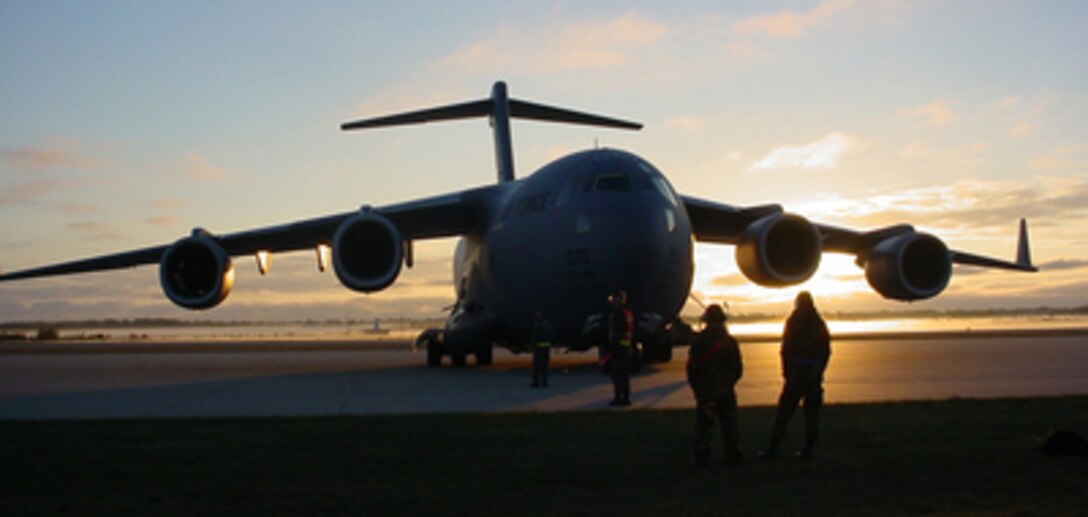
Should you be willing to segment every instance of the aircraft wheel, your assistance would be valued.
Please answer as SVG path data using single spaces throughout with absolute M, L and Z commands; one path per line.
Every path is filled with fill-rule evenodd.
M 465 366 L 466 362 L 466 354 L 462 353 L 455 353 L 451 354 L 451 358 L 453 366 L 461 367 Z
M 481 366 L 485 365 L 489 365 L 492 363 L 493 355 L 493 350 L 490 344 L 480 349 L 475 353 L 476 359 L 476 364 Z
M 659 351 L 658 358 L 661 362 L 666 363 L 672 361 L 673 351 L 672 346 L 668 343 L 661 343 Z
M 427 356 L 427 365 L 431 367 L 440 367 L 443 353 L 443 346 L 440 340 L 438 331 L 434 329 L 427 329 L 417 339 L 416 343 L 417 347 L 426 346 Z
M 662 339 L 654 341 L 650 343 L 645 343 L 643 349 L 643 358 L 648 363 L 666 363 L 672 360 L 672 348 L 667 340 L 662 335 Z

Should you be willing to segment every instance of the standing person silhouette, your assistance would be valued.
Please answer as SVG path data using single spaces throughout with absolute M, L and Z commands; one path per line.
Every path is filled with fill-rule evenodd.
M 772 428 L 769 448 L 760 455 L 765 458 L 775 458 L 787 426 L 799 403 L 803 400 L 805 417 L 805 446 L 796 457 L 807 460 L 812 459 L 819 430 L 819 415 L 823 400 L 823 377 L 830 358 L 830 336 L 825 322 L 816 310 L 811 294 L 807 291 L 801 291 L 795 299 L 795 307 L 785 325 L 780 353 L 784 383 L 784 387 L 779 399 L 776 417 Z
M 701 319 L 705 326 L 692 343 L 686 368 L 688 381 L 696 398 L 696 414 L 694 444 L 695 465 L 708 468 L 712 447 L 712 437 L 715 420 L 721 424 L 725 461 L 727 465 L 736 465 L 740 460 L 737 399 L 734 387 L 744 372 L 738 342 L 729 334 L 725 324 L 727 317 L 720 305 L 714 304 L 707 307 Z
M 534 319 L 531 331 L 531 344 L 533 348 L 532 379 L 531 388 L 548 387 L 548 377 L 550 353 L 552 343 L 553 325 L 546 317 L 541 309 L 537 309 L 534 314 Z
M 610 367 L 614 390 L 614 397 L 609 406 L 630 406 L 630 359 L 633 343 L 634 321 L 633 313 L 627 308 L 626 292 L 618 291 L 609 298 L 613 308 L 608 320 L 608 338 L 611 357 L 610 362 Z

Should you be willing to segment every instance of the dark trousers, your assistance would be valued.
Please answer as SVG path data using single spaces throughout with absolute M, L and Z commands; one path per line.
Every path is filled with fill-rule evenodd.
M 621 401 L 630 401 L 630 369 L 629 365 L 630 347 L 616 346 L 612 352 L 610 363 L 610 368 L 614 391 L 614 400 Z
M 775 452 L 783 437 L 788 423 L 800 402 L 803 400 L 805 417 L 805 451 L 810 454 L 818 438 L 819 420 L 819 415 L 823 400 L 822 379 L 817 375 L 800 375 L 788 377 L 779 399 L 776 416 L 773 426 L 771 436 L 770 452 Z
M 740 458 L 737 399 L 734 389 L 729 389 L 714 400 L 696 400 L 696 415 L 694 445 L 696 460 L 706 461 L 710 457 L 712 448 L 712 437 L 715 420 L 719 421 L 722 428 L 723 450 L 728 462 L 734 462 Z
M 550 347 L 534 347 L 533 352 L 532 375 L 532 386 L 541 385 L 548 386 L 548 378 L 550 354 Z

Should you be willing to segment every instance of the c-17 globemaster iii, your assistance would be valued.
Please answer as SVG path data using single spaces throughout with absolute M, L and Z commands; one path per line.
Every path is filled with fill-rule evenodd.
M 3 281 L 159 264 L 161 288 L 172 302 L 187 309 L 208 309 L 224 301 L 234 284 L 232 256 L 255 255 L 263 274 L 269 253 L 315 249 L 322 272 L 331 264 L 343 286 L 366 293 L 383 290 L 396 280 L 403 265 L 412 266 L 414 240 L 460 236 L 452 263 L 456 300 L 444 328 L 428 330 L 419 337 L 428 349 L 428 363 L 437 366 L 446 354 L 458 365 L 471 353 L 480 364 L 490 364 L 493 344 L 519 351 L 527 349 L 534 312 L 540 308 L 554 323 L 554 342 L 571 350 L 587 350 L 601 343 L 608 295 L 623 290 L 637 320 L 636 337 L 644 360 L 668 360 L 676 333 L 670 332 L 690 292 L 693 273 L 693 241 L 734 245 L 737 264 L 746 278 L 762 286 L 788 286 L 806 281 L 816 270 L 823 252 L 853 254 L 872 288 L 885 298 L 907 301 L 936 297 L 948 285 L 954 263 L 1032 272 L 1025 221 L 1021 221 L 1016 261 L 1000 260 L 949 249 L 941 239 L 903 224 L 867 231 L 857 231 L 812 222 L 777 205 L 739 207 L 677 193 L 659 170 L 638 155 L 614 149 L 590 149 L 555 160 L 525 178 L 515 178 L 509 119 L 520 118 L 638 130 L 641 124 L 508 98 L 506 84 L 495 82 L 488 99 L 344 123 L 340 128 L 350 130 L 489 116 L 493 133 L 498 181 L 494 185 L 245 231 L 218 235 L 199 228 L 173 243 L 0 275 Z

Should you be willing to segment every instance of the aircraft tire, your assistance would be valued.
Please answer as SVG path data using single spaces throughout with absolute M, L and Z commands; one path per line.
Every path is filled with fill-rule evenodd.
M 673 350 L 669 343 L 660 343 L 658 349 L 657 360 L 663 363 L 667 363 L 672 360 Z
M 476 360 L 476 364 L 481 366 L 490 365 L 493 359 L 493 350 L 490 344 L 480 349 L 475 353 Z

